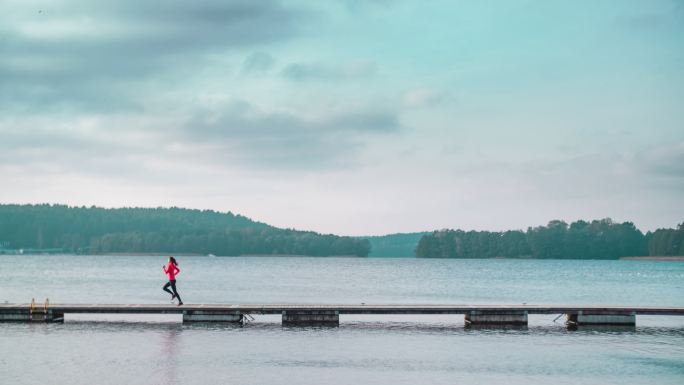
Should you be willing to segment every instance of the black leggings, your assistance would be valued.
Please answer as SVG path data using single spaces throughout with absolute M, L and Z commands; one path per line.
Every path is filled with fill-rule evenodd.
M 167 292 L 178 299 L 181 304 L 183 302 L 182 301 L 176 289 L 176 280 L 171 280 L 163 286 L 163 290 Z M 172 291 L 168 289 L 171 287 Z

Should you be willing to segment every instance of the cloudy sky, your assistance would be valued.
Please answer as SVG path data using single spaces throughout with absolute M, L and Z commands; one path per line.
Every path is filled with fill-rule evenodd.
M 553 219 L 604 218 L 630 220 L 643 230 L 674 226 L 684 220 L 684 0 L 555 1 L 551 0 L 444 1 L 374 0 L 287 1 L 265 0 L 116 0 L 2 0 L 0 6 L 0 203 L 58 203 L 106 206 L 174 206 L 232 211 L 278 226 L 353 235 L 430 230 L 440 228 L 487 229 L 527 228 Z

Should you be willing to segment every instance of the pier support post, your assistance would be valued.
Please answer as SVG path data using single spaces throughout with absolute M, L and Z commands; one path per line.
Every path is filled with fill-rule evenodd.
M 579 310 L 577 313 L 570 313 L 566 314 L 567 319 L 566 324 L 571 327 L 577 326 L 588 325 L 619 326 L 636 326 L 636 314 L 633 312 L 605 312 L 587 313 Z
M 332 310 L 288 310 L 282 312 L 282 326 L 339 326 L 339 312 Z
M 495 326 L 527 326 L 528 322 L 528 311 L 486 310 L 481 311 L 470 311 L 465 314 L 465 320 L 466 326 L 476 325 Z
M 242 323 L 243 319 L 243 315 L 239 312 L 232 311 L 222 312 L 208 311 L 196 310 L 188 310 L 183 312 L 183 322 L 213 322 L 236 323 Z

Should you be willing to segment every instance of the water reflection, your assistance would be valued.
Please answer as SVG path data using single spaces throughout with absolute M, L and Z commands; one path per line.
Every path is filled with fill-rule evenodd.
M 161 380 L 160 385 L 174 385 L 179 384 L 177 373 L 177 369 L 179 361 L 178 357 L 179 351 L 178 346 L 180 342 L 182 331 L 182 327 L 172 327 L 162 333 L 160 342 L 161 352 L 160 356 L 162 360 L 161 367 L 162 372 L 160 378 Z

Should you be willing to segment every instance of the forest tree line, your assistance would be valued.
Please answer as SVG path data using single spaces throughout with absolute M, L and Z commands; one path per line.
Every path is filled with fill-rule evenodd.
M 253 221 L 243 216 L 207 210 L 195 210 L 176 208 L 131 208 L 109 209 L 94 207 L 74 207 L 44 204 L 40 205 L 0 205 L 0 249 L 15 249 L 59 250 L 76 253 L 133 253 L 137 252 L 190 253 L 230 256 L 253 254 L 280 254 L 321 256 L 344 255 L 367 256 L 371 247 L 367 240 L 319 233 L 276 228 L 263 223 Z
M 377 247 L 376 256 L 410 256 L 415 249 L 415 256 L 422 258 L 500 258 L 599 259 L 614 259 L 630 256 L 665 256 L 684 255 L 684 222 L 674 229 L 660 229 L 644 234 L 630 222 L 616 223 L 609 219 L 573 222 L 551 221 L 545 226 L 499 232 L 479 231 L 443 230 L 427 233 L 396 234 L 370 238 L 327 235 L 310 232 L 276 228 L 239 215 L 208 210 L 195 210 L 176 208 L 135 208 L 107 209 L 95 207 L 71 207 L 63 205 L 0 205 L 0 253 L 21 249 L 77 253 L 186 253 L 223 255 L 227 256 L 257 254 L 307 255 L 316 256 L 349 255 L 367 257 L 371 251 L 371 244 Z
M 644 234 L 630 222 L 617 223 L 608 218 L 589 222 L 581 220 L 569 224 L 563 221 L 556 220 L 549 222 L 546 226 L 530 227 L 527 231 L 513 230 L 500 232 L 480 231 L 442 230 L 433 232 L 422 237 L 416 248 L 416 256 L 420 258 L 530 258 L 553 259 L 614 259 L 633 256 L 667 256 L 684 255 L 684 223 L 680 224 L 677 229 L 660 229 Z
M 368 257 L 400 257 L 404 258 L 411 257 L 415 257 L 416 246 L 423 235 L 430 234 L 427 232 L 422 232 L 418 233 L 398 233 L 379 236 L 358 237 L 368 239 L 371 246 L 371 251 Z

